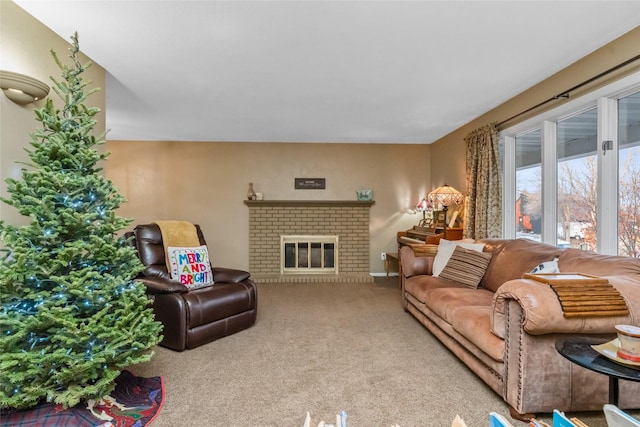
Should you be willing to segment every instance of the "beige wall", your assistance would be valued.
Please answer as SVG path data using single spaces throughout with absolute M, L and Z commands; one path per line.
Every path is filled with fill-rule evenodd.
M 397 250 L 396 233 L 417 224 L 419 216 L 405 213 L 431 186 L 429 179 L 430 145 L 358 144 L 317 144 L 261 143 L 109 141 L 106 148 L 111 154 L 106 167 L 106 176 L 114 181 L 128 200 L 119 213 L 141 223 L 164 219 L 178 219 L 199 223 L 203 228 L 216 265 L 247 269 L 248 265 L 248 208 L 244 203 L 249 183 L 253 181 L 255 190 L 263 193 L 266 200 L 356 200 L 355 189 L 372 188 L 375 202 L 370 211 L 370 271 L 376 273 L 385 271 L 379 253 Z M 295 177 L 326 178 L 326 190 L 294 190 Z
M 553 97 L 640 54 L 640 26 L 636 28 L 554 75 L 454 131 L 432 144 L 431 180 L 436 186 L 446 182 L 463 192 L 466 188 L 465 173 L 465 147 L 464 138 L 473 130 L 493 122 L 500 123 Z M 571 92 L 571 100 L 586 93 L 640 69 L 640 60 L 635 62 L 608 76 L 580 89 Z M 558 100 L 547 104 L 543 107 L 503 124 L 499 129 L 503 129 L 563 103 L 568 101 Z M 498 60 L 495 66 L 500 66 Z M 447 158 L 447 162 L 440 161 Z
M 640 27 L 617 40 L 430 145 L 356 144 L 322 144 L 151 142 L 109 141 L 106 148 L 113 153 L 106 165 L 106 175 L 116 183 L 129 200 L 119 212 L 141 223 L 161 219 L 187 219 L 202 224 L 218 264 L 243 268 L 248 266 L 248 208 L 242 203 L 250 181 L 270 199 L 354 199 L 356 188 L 373 188 L 375 202 L 371 212 L 371 243 L 370 264 L 372 273 L 384 271 L 379 252 L 396 250 L 396 231 L 407 229 L 418 222 L 418 217 L 404 212 L 429 190 L 446 182 L 462 191 L 465 187 L 464 137 L 472 130 L 491 122 L 500 122 L 585 80 L 637 54 L 640 43 Z M 59 73 L 48 52 L 53 47 L 64 59 L 68 43 L 9 1 L 0 1 L 0 35 L 2 54 L 0 68 L 31 75 L 47 82 L 50 75 L 58 77 Z M 29 135 L 38 125 L 32 111 L 42 103 L 20 107 L 0 94 L 0 194 L 6 196 L 5 178 L 20 176 L 15 160 L 27 160 L 23 148 L 28 147 Z M 323 177 L 327 179 L 327 190 L 293 190 L 294 177 Z M 105 71 L 95 63 L 85 76 L 97 86 L 105 88 Z M 16 224 L 25 221 L 12 208 L 0 203 L 0 218 Z M 105 109 L 105 92 L 101 91 L 90 98 L 90 105 Z M 97 134 L 105 129 L 103 112 L 98 118 Z
M 0 3 L 0 32 L 1 50 L 0 69 L 28 75 L 38 79 L 51 86 L 50 75 L 59 78 L 61 74 L 50 53 L 53 48 L 63 62 L 68 58 L 69 39 L 64 40 L 12 2 L 3 0 Z M 34 109 L 44 106 L 44 100 L 24 106 L 13 103 L 4 94 L 0 94 L 0 195 L 7 197 L 6 177 L 19 178 L 22 165 L 16 164 L 16 161 L 27 161 L 28 157 L 23 149 L 29 146 L 30 134 L 41 124 L 35 120 Z M 89 100 L 90 105 L 101 108 L 102 112 L 97 118 L 96 134 L 103 134 L 105 127 L 104 113 L 105 101 L 105 92 L 101 91 L 91 96 Z M 0 218 L 12 224 L 24 224 L 28 221 L 12 207 L 0 202 Z M 95 63 L 85 74 L 85 79 L 93 81 L 95 86 L 104 88 L 105 71 Z M 52 90 L 49 95 L 58 106 L 63 105 Z M 83 35 L 79 35 L 81 49 Z

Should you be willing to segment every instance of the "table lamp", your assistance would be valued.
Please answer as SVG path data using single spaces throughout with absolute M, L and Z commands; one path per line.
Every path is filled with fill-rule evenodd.
M 425 197 L 415 206 L 415 211 L 420 212 L 422 212 L 423 216 L 422 221 L 421 219 L 417 227 L 425 227 L 428 225 L 426 219 L 426 212 L 429 208 L 429 205 Z
M 449 206 L 454 205 L 459 205 L 463 201 L 464 197 L 459 191 L 452 187 L 445 184 L 444 185 L 435 189 L 428 194 L 428 198 L 431 205 L 439 207 L 442 206 L 442 210 L 444 211 L 444 237 L 446 240 L 447 221 L 447 211 Z

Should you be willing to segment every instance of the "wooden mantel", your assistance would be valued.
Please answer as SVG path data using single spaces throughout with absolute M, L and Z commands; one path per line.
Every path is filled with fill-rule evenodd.
M 347 200 L 244 200 L 245 205 L 256 207 L 261 206 L 267 207 L 276 206 L 288 206 L 297 207 L 301 206 L 308 207 L 322 207 L 331 206 L 350 207 L 371 206 L 375 203 L 373 200 L 369 201 Z

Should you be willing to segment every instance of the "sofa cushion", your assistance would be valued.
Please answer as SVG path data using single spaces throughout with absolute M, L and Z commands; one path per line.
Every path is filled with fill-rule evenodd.
M 585 251 L 577 249 L 567 249 L 560 255 L 558 263 L 560 270 L 564 272 L 576 272 L 590 275 L 601 276 L 640 276 L 640 259 L 629 257 L 597 254 L 589 251 Z
M 460 246 L 456 246 L 447 264 L 440 274 L 439 277 L 457 282 L 474 289 L 477 287 L 482 278 L 491 259 L 492 254 L 466 249 Z
M 428 292 L 433 289 L 444 288 L 466 288 L 464 285 L 440 278 L 429 275 L 421 275 L 407 278 L 404 285 L 404 290 L 422 303 L 426 303 L 428 296 Z
M 462 241 L 450 241 L 443 239 L 441 239 L 438 246 L 438 250 L 433 263 L 433 276 L 438 277 L 447 264 L 456 247 L 460 246 L 464 248 L 478 251 L 482 251 L 485 244 Z
M 505 242 L 497 251 L 493 251 L 493 257 L 479 286 L 494 292 L 505 282 L 522 277 L 524 273 L 528 273 L 539 264 L 553 259 L 560 256 L 563 250 L 554 246 L 527 239 L 513 239 Z M 567 271 L 560 265 L 561 271 Z
M 444 287 L 432 289 L 426 292 L 426 296 L 425 305 L 431 310 L 451 325 L 455 317 L 453 314 L 457 308 L 468 306 L 484 306 L 491 307 L 494 293 L 483 289 L 471 289 L 462 285 L 458 285 L 462 287 Z
M 452 326 L 457 331 L 494 360 L 499 361 L 503 361 L 504 351 L 505 345 L 503 340 L 491 332 L 491 306 L 464 306 L 453 309 L 452 314 L 453 319 Z

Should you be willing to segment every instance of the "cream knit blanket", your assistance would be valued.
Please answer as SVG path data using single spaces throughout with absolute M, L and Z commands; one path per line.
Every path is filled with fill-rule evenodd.
M 168 247 L 197 247 L 201 245 L 197 234 L 197 230 L 194 224 L 184 221 L 155 221 L 154 223 L 158 225 L 160 229 L 164 246 L 165 254 L 165 260 L 168 270 L 170 266 L 168 258 Z

